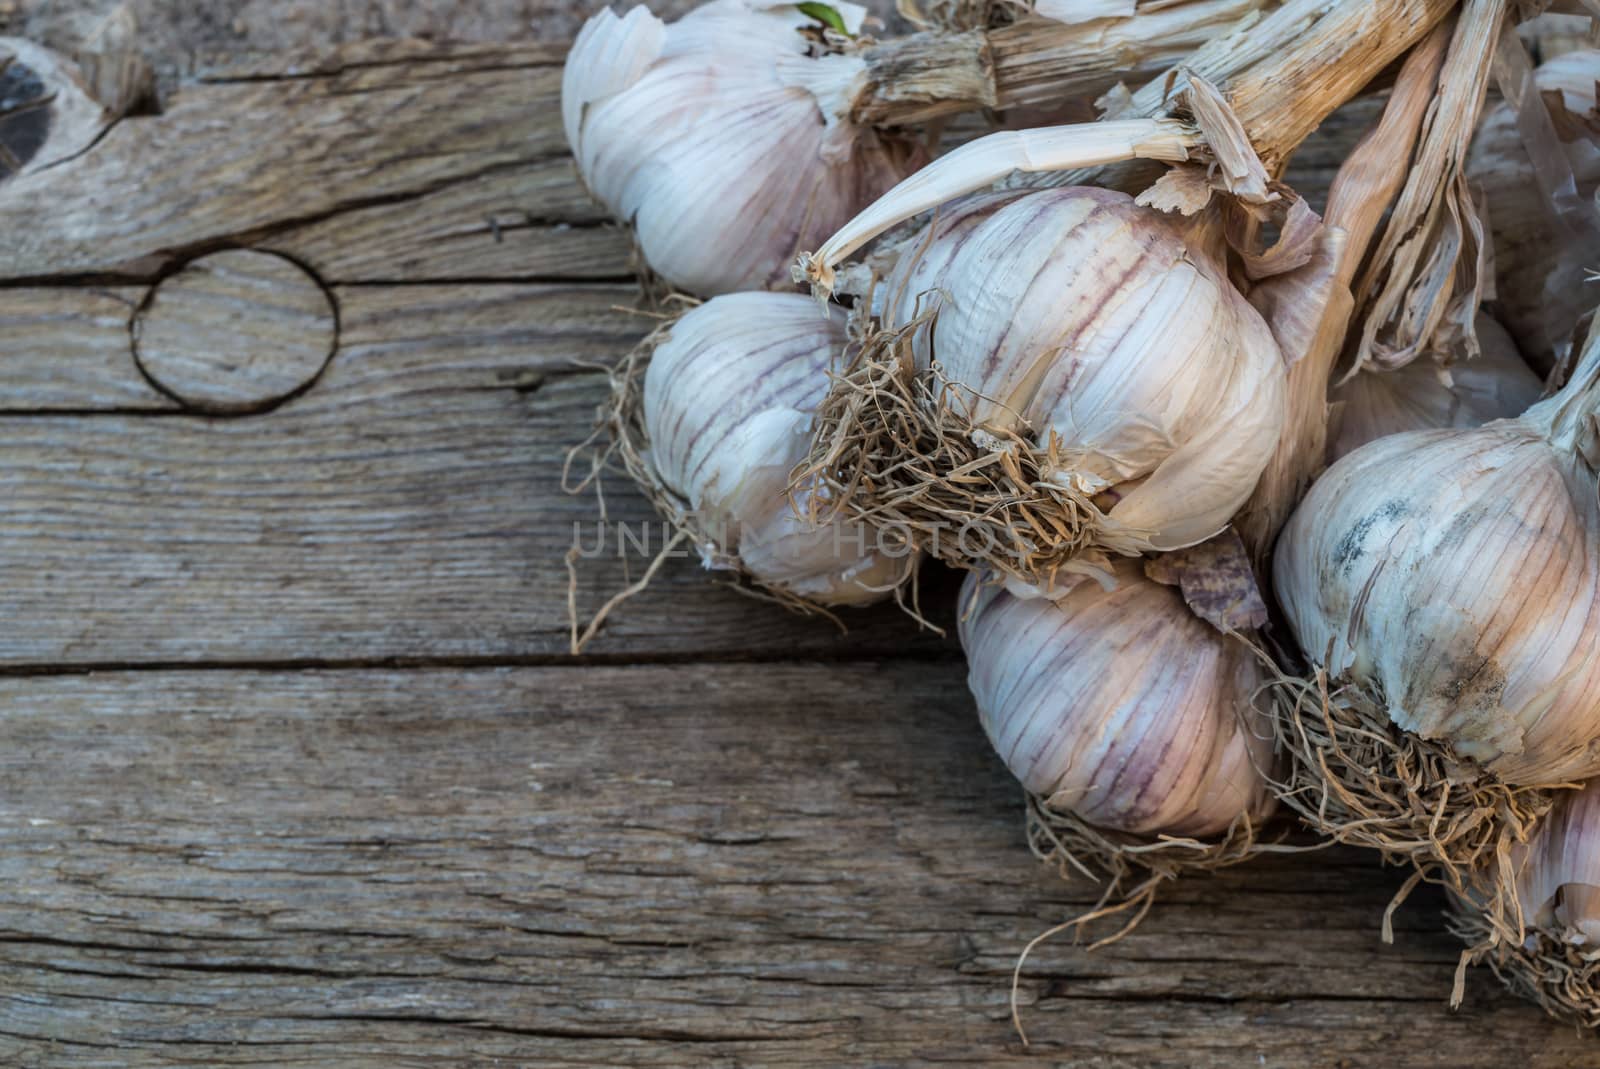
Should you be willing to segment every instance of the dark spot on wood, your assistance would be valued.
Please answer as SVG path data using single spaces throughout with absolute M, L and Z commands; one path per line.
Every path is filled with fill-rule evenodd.
M 47 141 L 53 113 L 48 105 L 53 97 L 40 77 L 29 67 L 11 57 L 0 57 L 0 181 L 17 173 L 34 157 Z

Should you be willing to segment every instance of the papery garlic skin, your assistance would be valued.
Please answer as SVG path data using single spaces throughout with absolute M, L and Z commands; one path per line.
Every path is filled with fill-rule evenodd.
M 1590 784 L 1580 790 L 1560 792 L 1550 813 L 1540 822 L 1530 842 L 1513 849 L 1512 864 L 1523 923 L 1527 928 L 1540 927 L 1560 934 L 1562 941 L 1592 948 L 1600 947 L 1600 787 Z
M 813 528 L 797 515 L 787 495 L 791 471 L 806 456 L 813 412 L 828 387 L 827 369 L 846 340 L 843 312 L 821 313 L 814 301 L 798 294 L 757 293 L 719 296 L 682 316 L 654 351 L 644 381 L 644 419 L 650 443 L 650 463 L 666 487 L 697 514 L 699 526 L 719 539 L 715 546 L 701 547 L 709 562 L 727 555 L 755 579 L 812 601 L 833 605 L 862 604 L 880 599 L 909 567 L 909 554 L 896 556 L 899 547 L 880 547 L 875 535 L 857 525 L 834 523 Z
M 1329 401 L 1338 406 L 1334 430 L 1329 443 L 1329 459 L 1336 459 L 1379 437 L 1414 430 L 1479 427 L 1493 420 L 1516 417 L 1539 400 L 1544 385 L 1523 360 L 1508 333 L 1491 317 L 1480 314 L 1475 325 L 1481 355 L 1451 364 L 1447 369 L 1429 360 L 1418 360 L 1394 370 L 1365 369 L 1329 391 Z
M 809 55 L 815 46 L 800 30 L 819 25 L 793 5 L 747 0 L 714 0 L 667 25 L 641 7 L 620 18 L 606 10 L 589 19 L 573 46 L 563 74 L 562 105 L 566 133 L 584 182 L 618 219 L 631 223 L 648 265 L 674 286 L 702 296 L 788 283 L 788 264 L 800 250 L 814 246 L 908 173 L 924 158 L 918 148 L 851 123 L 842 113 L 863 61 L 845 54 Z M 851 4 L 833 4 L 854 32 L 865 10 Z
M 1513 786 L 1556 783 L 1600 774 L 1600 506 L 1588 420 L 1600 344 L 1590 346 L 1580 380 L 1517 420 L 1498 421 L 1477 429 L 1412 432 L 1379 438 L 1336 462 L 1313 486 L 1283 532 L 1275 554 L 1275 586 L 1302 650 L 1338 683 L 1356 683 L 1382 700 L 1393 723 L 1425 739 L 1441 740 Z
M 1268 327 L 1206 250 L 1189 241 L 1181 225 L 1119 192 L 1083 186 L 1026 193 L 980 194 L 943 209 L 927 242 L 903 254 L 886 281 L 886 326 L 904 325 L 933 306 L 937 317 L 915 334 L 914 350 L 921 366 L 937 359 L 946 377 L 976 393 L 973 418 L 985 426 L 1014 429 L 1025 424 L 1041 448 L 1056 433 L 1071 464 L 1062 476 L 1116 496 L 1109 517 L 1148 534 L 1151 548 L 1172 549 L 1197 543 L 1219 532 L 1249 495 L 1276 446 L 1284 417 L 1285 373 L 1282 355 Z
M 1483 192 L 1494 248 L 1498 313 L 1525 357 L 1541 372 L 1547 372 L 1555 360 L 1554 345 L 1568 339 L 1577 323 L 1571 312 L 1592 309 L 1600 302 L 1600 286 L 1592 297 L 1580 293 L 1577 304 L 1564 309 L 1549 297 L 1548 286 L 1564 247 L 1561 235 L 1524 146 L 1514 111 L 1502 102 L 1486 112 L 1468 160 L 1467 175 Z M 1581 117 L 1596 108 L 1596 83 L 1600 78 L 1600 50 L 1582 50 L 1568 53 L 1545 62 L 1534 73 L 1540 92 L 1559 92 L 1568 111 Z M 1600 196 L 1600 145 L 1590 138 L 1576 137 L 1562 144 L 1583 198 Z
M 992 746 L 1029 792 L 1099 828 L 1139 835 L 1213 835 L 1225 831 L 1239 817 L 1265 818 L 1273 801 L 1260 772 L 1271 768 L 1271 734 L 1250 698 L 1263 679 L 1254 653 L 1238 640 L 1222 634 L 1192 615 L 1176 590 L 1145 578 L 1139 561 L 1119 561 L 1112 590 L 1085 579 L 1059 600 L 1022 599 L 969 573 L 963 593 L 960 636 L 969 661 L 969 685 Z

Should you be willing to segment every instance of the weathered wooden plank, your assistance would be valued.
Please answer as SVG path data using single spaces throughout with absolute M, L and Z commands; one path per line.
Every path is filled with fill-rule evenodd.
M 483 302 L 456 307 L 453 287 L 346 290 L 342 349 L 314 388 L 265 416 L 226 420 L 125 416 L 0 419 L 0 617 L 18 624 L 0 630 L 0 666 L 371 661 L 375 659 L 538 658 L 565 655 L 568 581 L 563 561 L 577 531 L 593 546 L 597 503 L 561 490 L 563 454 L 585 434 L 605 393 L 602 375 L 560 373 L 578 359 L 597 359 L 622 350 L 642 327 L 632 316 L 607 310 L 623 288 L 475 287 Z M 620 613 L 591 651 L 602 656 L 865 653 L 933 647 L 892 609 L 852 615 L 861 629 L 846 638 L 823 620 L 804 621 L 712 585 L 695 561 L 671 561 L 655 588 Z M 660 522 L 632 488 L 613 480 L 604 550 L 582 564 L 581 610 L 591 611 L 644 567 L 662 541 Z M 622 526 L 653 547 L 644 551 L 619 536 Z
M 1456 947 L 1420 906 L 1401 912 L 1397 947 L 1377 941 L 1377 919 L 1398 878 L 1349 853 L 1276 860 L 1177 887 L 1133 937 L 1093 955 L 1058 943 L 1042 949 L 1022 988 L 1035 1048 L 1024 1056 L 1006 1020 L 1009 968 L 1027 939 L 1093 900 L 1093 887 L 1062 884 L 1034 864 L 1020 838 L 1020 798 L 982 740 L 956 662 L 492 669 L 475 671 L 114 673 L 0 681 L 0 1060 L 16 1065 L 467 1065 L 498 1058 L 534 1065 L 821 1064 L 1326 1065 L 1503 1066 L 1508 1050 L 1529 1066 L 1600 1065 L 1600 1051 L 1475 978 L 1470 1007 L 1455 1015 L 1444 1008 Z
M 472 40 L 444 35 L 370 34 L 329 49 L 326 42 L 310 47 L 250 51 L 237 48 L 196 59 L 188 73 L 196 82 L 211 83 L 315 77 L 357 78 L 359 84 L 371 84 L 370 79 L 446 78 L 466 72 L 537 66 L 559 66 L 564 60 L 569 45 L 560 40 Z
M 639 291 L 632 285 L 561 285 L 472 283 L 405 286 L 340 286 L 334 291 L 341 310 L 341 350 L 317 390 L 319 397 L 378 400 L 397 392 L 413 392 L 424 379 L 433 390 L 536 387 L 544 374 L 611 365 L 658 322 L 636 311 Z M 587 427 L 581 416 L 558 436 L 568 444 L 582 437 Z
M 139 365 L 150 380 L 192 410 L 221 414 L 250 413 L 276 403 L 311 385 L 338 345 L 337 309 L 321 281 L 291 259 L 251 249 L 231 249 L 200 257 L 154 287 L 133 320 L 133 346 Z
M 153 388 L 140 372 L 133 355 L 130 322 L 145 291 L 135 287 L 80 288 L 42 287 L 0 290 L 0 413 L 57 410 L 124 409 L 162 411 L 176 408 L 176 404 Z
M 565 150 L 558 109 L 560 70 L 549 47 L 498 49 L 489 57 L 432 46 L 407 46 L 404 63 L 359 48 L 302 71 L 194 85 L 177 94 L 163 115 L 125 121 L 110 131 L 94 150 L 43 173 L 21 175 L 7 183 L 0 201 L 0 278 L 32 278 L 58 274 L 150 271 L 152 260 L 250 240 L 266 231 L 347 209 L 426 193 L 502 169 L 556 157 Z M 431 47 L 436 63 L 417 58 Z
M 339 213 L 323 220 L 275 234 L 260 245 L 292 254 L 312 266 L 328 283 L 466 280 L 613 280 L 634 275 L 631 240 L 578 185 L 572 161 L 561 159 L 537 164 L 521 165 L 458 183 L 414 199 Z

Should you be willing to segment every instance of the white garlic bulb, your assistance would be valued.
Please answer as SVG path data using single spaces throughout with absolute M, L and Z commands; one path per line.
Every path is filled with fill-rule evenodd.
M 1595 434 L 1600 336 L 1595 336 L 1568 388 L 1516 418 L 1473 429 L 1407 432 L 1378 439 L 1340 459 L 1314 484 L 1283 532 L 1275 555 L 1275 586 L 1303 652 L 1339 682 L 1357 684 L 1380 702 L 1393 724 L 1424 739 L 1441 741 L 1511 785 L 1536 786 L 1600 774 L 1600 501 Z
M 1264 818 L 1274 804 L 1261 772 L 1271 767 L 1271 733 L 1250 701 L 1262 678 L 1259 663 L 1251 649 L 1193 616 L 1176 590 L 1146 578 L 1138 561 L 1119 561 L 1113 589 L 1085 579 L 1059 599 L 1023 599 L 968 574 L 959 633 L 969 661 L 969 684 L 990 742 L 1023 786 L 1051 806 L 1098 827 L 1129 834 L 1203 836 L 1224 832 L 1238 817 Z
M 1502 102 L 1486 112 L 1468 160 L 1467 175 L 1483 192 L 1494 249 L 1497 298 L 1500 317 L 1529 361 L 1542 373 L 1552 367 L 1557 347 L 1569 339 L 1582 314 L 1600 304 L 1600 289 L 1552 294 L 1549 289 L 1565 245 L 1523 143 L 1516 113 Z M 1600 50 L 1570 52 L 1542 64 L 1534 73 L 1539 91 L 1559 94 L 1567 111 L 1575 116 L 1587 116 L 1596 108 L 1596 82 L 1600 80 Z M 1600 190 L 1600 143 L 1569 130 L 1562 143 L 1580 198 L 1594 198 Z
M 931 306 L 937 317 L 913 336 L 919 366 L 938 360 L 946 377 L 974 394 L 973 420 L 987 427 L 1027 430 L 1040 447 L 1057 434 L 1068 466 L 1056 475 L 1116 499 L 1107 516 L 1147 535 L 1143 548 L 1172 549 L 1198 543 L 1220 531 L 1249 495 L 1275 447 L 1284 418 L 1285 372 L 1282 355 L 1267 325 L 1230 281 L 1223 266 L 1169 217 L 1113 190 L 1074 187 L 1025 193 L 985 194 L 956 203 L 938 217 L 925 244 L 901 257 L 885 283 L 887 326 L 905 325 Z
M 1538 400 L 1544 385 L 1522 359 L 1508 333 L 1493 318 L 1479 313 L 1475 327 L 1481 355 L 1443 367 L 1430 360 L 1415 361 L 1395 370 L 1364 369 L 1329 391 L 1329 400 L 1338 406 L 1335 427 L 1330 437 L 1329 457 L 1334 460 L 1379 437 L 1414 430 L 1478 427 L 1493 420 L 1518 416 Z
M 700 546 L 709 566 L 729 559 L 762 584 L 826 605 L 860 604 L 879 599 L 907 572 L 910 555 L 858 526 L 836 523 L 812 527 L 798 516 L 787 494 L 791 471 L 805 457 L 813 411 L 828 388 L 827 369 L 846 339 L 842 312 L 820 313 L 815 302 L 803 295 L 756 292 L 717 297 L 682 316 L 654 349 L 644 383 L 644 421 L 649 440 L 649 464 L 666 488 L 696 514 L 697 524 L 715 544 Z
M 800 249 L 811 248 L 912 170 L 923 156 L 911 143 L 856 126 L 844 116 L 849 90 L 862 68 L 861 58 L 829 50 L 819 22 L 796 5 L 755 0 L 714 0 L 668 25 L 640 7 L 619 18 L 607 9 L 590 18 L 576 40 L 563 73 L 562 106 L 566 135 L 586 184 L 617 218 L 632 224 L 645 259 L 667 282 L 695 294 L 712 295 L 788 282 L 788 264 Z M 865 10 L 851 3 L 827 4 L 852 34 L 858 29 Z
M 1562 942 L 1581 946 L 1591 951 L 1600 945 L 1600 788 L 1591 784 L 1580 790 L 1560 792 L 1550 813 L 1541 821 L 1529 844 L 1515 846 L 1511 860 L 1524 927 L 1558 932 Z

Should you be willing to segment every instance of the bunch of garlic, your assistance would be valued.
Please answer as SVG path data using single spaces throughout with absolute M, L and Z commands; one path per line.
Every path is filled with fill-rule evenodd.
M 757 288 L 783 279 L 796 252 L 814 246 L 863 206 L 914 169 L 923 155 L 911 141 L 855 125 L 846 115 L 850 88 L 863 71 L 861 58 L 839 51 L 834 27 L 856 34 L 866 10 L 853 4 L 790 4 L 759 0 L 714 0 L 668 25 L 640 7 L 621 18 L 604 10 L 587 22 L 568 57 L 562 81 L 562 111 L 566 134 L 586 185 L 620 219 L 630 222 L 647 263 L 672 285 L 703 296 Z M 827 13 L 827 24 L 810 12 Z
M 1329 439 L 1329 459 L 1337 459 L 1375 439 L 1404 431 L 1477 427 L 1494 420 L 1518 416 L 1540 399 L 1542 384 L 1521 357 L 1509 334 L 1491 317 L 1480 313 L 1475 324 L 1480 355 L 1443 367 L 1431 361 L 1415 361 L 1396 370 L 1365 369 L 1329 390 L 1329 399 L 1335 407 L 1334 427 Z
M 971 399 L 970 419 L 984 429 L 1021 431 L 1043 449 L 1054 439 L 1063 463 L 1048 477 L 1098 495 L 1117 534 L 1106 539 L 1106 547 L 1122 552 L 1173 549 L 1202 541 L 1219 532 L 1250 493 L 1275 446 L 1283 420 L 1284 362 L 1269 328 L 1229 280 L 1224 264 L 1194 230 L 1115 191 L 1074 186 L 1058 190 L 974 196 L 939 217 L 916 254 L 903 255 L 885 282 L 884 326 L 902 328 L 931 308 L 935 315 L 912 334 L 912 350 L 920 369 L 938 360 L 944 376 Z
M 969 661 L 969 684 L 989 739 L 1014 776 L 1049 809 L 1070 813 L 1096 828 L 1142 837 L 1219 835 L 1243 817 L 1258 823 L 1274 806 L 1262 772 L 1271 768 L 1271 735 L 1250 699 L 1263 678 L 1253 650 L 1196 618 L 1175 589 L 1147 579 L 1138 561 L 1121 561 L 1116 566 L 1113 588 L 1083 579 L 1060 599 L 1023 599 L 969 574 L 963 594 L 960 636 Z
M 711 300 L 680 317 L 654 349 L 645 375 L 643 405 L 649 469 L 676 504 L 689 512 L 703 539 L 699 548 L 708 566 L 737 568 L 762 585 L 798 598 L 826 605 L 852 605 L 878 600 L 901 580 L 912 563 L 909 552 L 856 525 L 836 523 L 813 527 L 801 520 L 789 498 L 790 472 L 805 454 L 813 409 L 828 387 L 827 369 L 846 340 L 842 313 L 820 314 L 814 302 L 798 294 L 756 293 L 729 294 Z
M 1317 481 L 1284 530 L 1274 558 L 1277 591 L 1302 651 L 1339 683 L 1354 685 L 1374 700 L 1395 726 L 1474 762 L 1505 785 L 1551 785 L 1600 773 L 1600 451 L 1595 438 L 1600 386 L 1600 335 L 1594 335 L 1572 380 L 1562 392 L 1514 418 L 1467 430 L 1418 431 L 1382 437 L 1340 459 Z
M 1486 112 L 1468 162 L 1467 175 L 1481 188 L 1493 239 L 1496 294 L 1500 316 L 1526 358 L 1540 372 L 1548 372 L 1560 351 L 1569 345 L 1582 317 L 1600 304 L 1600 285 L 1587 284 L 1560 271 L 1562 258 L 1572 240 L 1555 218 L 1523 141 L 1518 115 L 1507 103 L 1501 103 Z M 1570 52 L 1542 64 L 1535 72 L 1536 89 L 1559 99 L 1566 113 L 1556 125 L 1556 133 L 1577 188 L 1571 191 L 1575 197 L 1592 201 L 1600 184 L 1600 117 L 1596 117 L 1596 85 L 1600 80 L 1600 50 Z M 1600 220 L 1599 206 L 1591 209 Z

